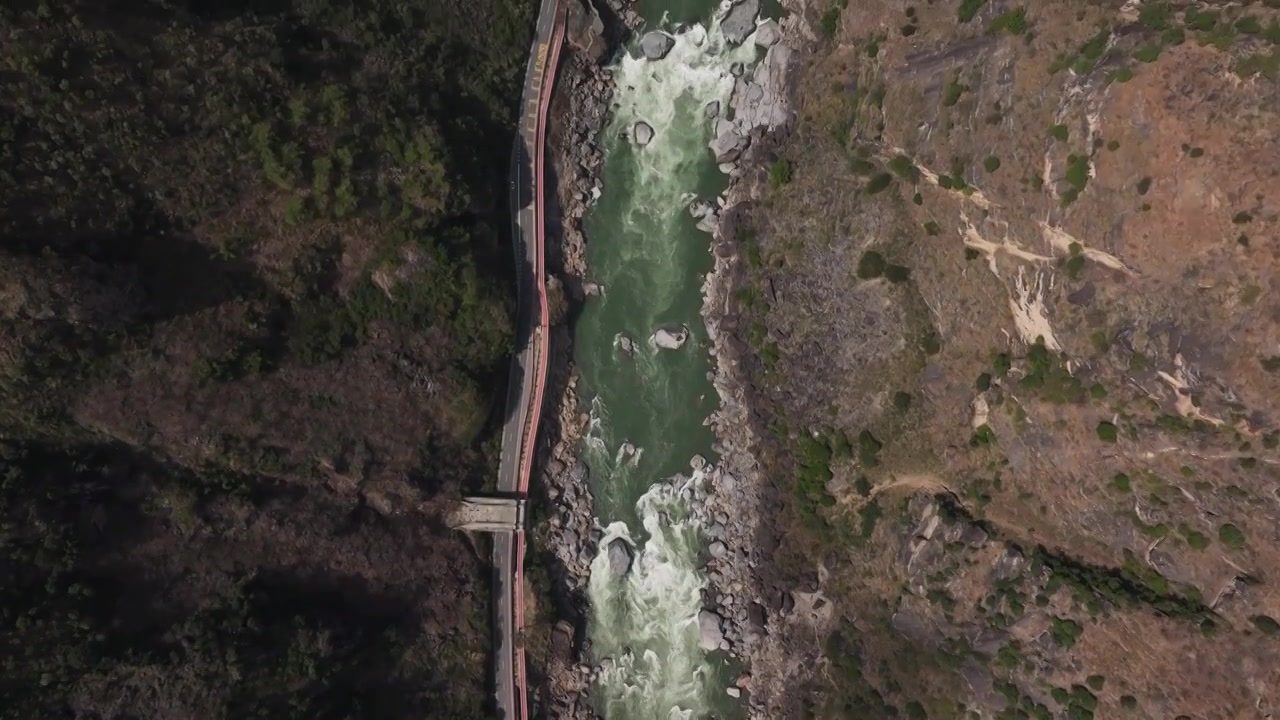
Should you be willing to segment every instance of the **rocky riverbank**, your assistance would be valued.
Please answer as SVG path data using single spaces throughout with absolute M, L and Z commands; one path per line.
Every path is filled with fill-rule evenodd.
M 715 387 L 721 403 L 710 419 L 720 463 L 708 474 L 707 533 L 712 540 L 708 565 L 707 608 L 700 620 L 708 643 L 718 630 L 723 637 L 723 649 L 747 662 L 751 669 L 726 691 L 735 697 L 748 690 L 751 718 L 770 718 L 773 698 L 781 694 L 779 664 L 785 662 L 784 638 L 769 630 L 779 627 L 794 604 L 788 590 L 763 586 L 759 569 L 768 560 L 772 531 L 760 512 L 766 505 L 760 469 L 753 452 L 759 441 L 751 421 L 749 390 L 741 363 L 751 351 L 738 337 L 737 279 L 744 276 L 742 246 L 734 235 L 738 206 L 762 197 L 767 184 L 766 169 L 779 138 L 790 130 L 793 117 L 789 99 L 799 51 L 814 37 L 804 20 L 804 0 L 783 3 L 789 14 L 779 22 L 768 20 L 758 26 L 754 40 L 767 51 L 751 73 L 738 76 L 727 116 L 715 118 L 714 137 L 709 145 L 722 171 L 730 176 L 729 186 L 715 203 L 695 202 L 689 209 L 701 226 L 712 231 L 715 266 L 704 282 L 702 314 L 712 345 Z
M 756 537 L 761 524 L 761 477 L 752 450 L 756 443 L 740 361 L 751 351 L 736 338 L 737 318 L 733 295 L 742 257 L 733 233 L 735 207 L 762 195 L 771 148 L 792 121 L 787 92 L 797 50 L 814 37 L 803 20 L 804 0 L 784 3 L 790 12 L 781 22 L 769 20 L 757 26 L 758 0 L 738 2 L 724 26 L 742 41 L 755 29 L 754 42 L 766 50 L 764 58 L 749 74 L 741 67 L 728 110 L 708 113 L 715 130 L 710 147 L 721 170 L 731 177 L 728 189 L 714 202 L 696 201 L 689 209 L 711 235 L 715 266 L 704 282 L 702 313 L 711 343 L 715 386 L 721 404 L 708 421 L 714 432 L 718 464 L 710 468 L 702 458 L 693 458 L 692 469 L 706 476 L 691 498 L 708 538 L 706 606 L 699 620 L 704 648 L 722 650 L 753 668 L 725 691 L 735 697 L 748 694 L 752 717 L 767 718 L 776 674 L 768 669 L 771 659 L 785 657 L 769 632 L 791 608 L 787 592 L 762 589 L 757 570 L 764 557 Z M 551 390 L 558 401 L 556 416 L 548 425 L 549 446 L 541 477 L 549 512 L 537 529 L 539 541 L 555 558 L 552 581 L 560 610 L 546 665 L 548 716 L 560 718 L 594 718 L 586 697 L 594 672 L 584 661 L 590 650 L 580 636 L 586 613 L 585 589 L 601 532 L 595 521 L 586 465 L 575 455 L 589 418 L 579 405 L 566 326 L 552 330 L 556 359 Z M 601 192 L 602 149 L 595 142 L 606 122 L 614 84 L 610 69 L 601 65 L 643 21 L 622 0 L 589 6 L 571 2 L 568 38 L 571 51 L 562 62 L 549 137 L 559 205 L 559 247 L 548 249 L 549 262 L 573 305 L 600 291 L 587 276 L 582 219 Z
M 541 659 L 546 680 L 542 695 L 544 717 L 585 720 L 597 717 L 586 698 L 594 675 L 591 667 L 583 661 L 590 651 L 584 633 L 588 608 L 585 591 L 602 530 L 595 521 L 594 502 L 589 486 L 587 465 L 576 455 L 590 416 L 581 410 L 577 393 L 578 376 L 572 364 L 572 339 L 567 325 L 559 321 L 552 329 L 552 357 L 548 393 L 557 410 L 546 424 L 544 453 L 540 458 L 539 487 L 543 489 L 547 516 L 533 529 L 539 545 L 550 553 L 550 593 L 556 600 L 555 622 L 547 657 Z M 624 0 L 600 0 L 594 4 L 570 0 L 567 22 L 567 43 L 551 111 L 548 141 L 558 214 L 553 207 L 547 224 L 559 242 L 546 248 L 548 264 L 557 287 L 563 289 L 565 305 L 572 308 L 600 290 L 588 280 L 582 219 L 601 192 L 600 174 L 604 152 L 595 142 L 604 127 L 613 90 L 612 72 L 604 66 L 634 29 L 644 22 Z

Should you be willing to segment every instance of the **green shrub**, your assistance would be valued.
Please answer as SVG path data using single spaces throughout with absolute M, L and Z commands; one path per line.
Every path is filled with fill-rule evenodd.
M 1149 177 L 1144 177 L 1137 183 L 1136 187 L 1137 193 L 1141 196 L 1146 195 L 1152 185 L 1152 179 Z
M 820 30 L 825 36 L 830 37 L 834 35 L 838 29 L 841 16 L 841 9 L 837 6 L 833 6 L 826 11 L 821 17 L 819 22 Z
M 918 180 L 920 176 L 919 170 L 910 158 L 904 155 L 898 155 L 888 162 L 888 167 L 893 173 L 906 180 L 914 182 Z
M 789 183 L 792 179 L 792 169 L 789 162 L 783 158 L 771 164 L 769 171 L 769 182 L 775 189 Z
M 1021 35 L 1025 33 L 1028 27 L 1025 8 L 1020 7 L 1002 13 L 992 20 L 988 28 L 989 32 L 1007 32 L 1014 35 Z
M 1051 635 L 1059 645 L 1065 648 L 1070 648 L 1076 643 L 1084 631 L 1083 626 L 1073 620 L 1054 616 L 1052 619 Z M 1054 698 L 1057 699 L 1056 693 Z
M 941 226 L 935 221 L 931 220 L 924 223 L 924 229 L 929 236 L 938 236 L 941 232 Z
M 1134 59 L 1144 63 L 1153 63 L 1158 59 L 1163 48 L 1159 45 L 1151 45 L 1138 49 L 1134 54 Z
M 879 173 L 871 178 L 867 183 L 865 187 L 866 192 L 870 195 L 876 194 L 888 188 L 892 182 L 892 176 L 887 173 Z
M 868 430 L 864 430 L 859 433 L 858 440 L 859 459 L 864 467 L 875 467 L 879 464 L 878 455 L 884 445 Z
M 977 378 L 975 382 L 975 388 L 979 391 L 985 391 L 990 388 L 992 381 L 992 375 L 989 373 L 981 373 Z
M 868 478 L 864 475 L 859 475 L 854 484 L 855 491 L 862 497 L 870 497 L 872 490 L 872 486 Z
M 912 395 L 904 391 L 896 391 L 892 401 L 895 408 L 901 412 L 906 412 L 910 408 L 912 401 Z
M 1000 160 L 994 156 L 987 156 L 983 161 L 984 169 L 989 173 L 993 173 L 1000 168 L 1001 164 Z
M 926 355 L 933 355 L 938 354 L 941 350 L 941 341 L 936 331 L 929 331 L 923 337 L 921 341 L 921 348 Z
M 989 425 L 985 423 L 975 429 L 970 439 L 970 446 L 975 448 L 990 445 L 996 443 L 996 436 L 993 429 Z
M 1100 383 L 1095 383 L 1090 386 L 1088 391 L 1091 398 L 1096 399 L 1102 399 L 1106 398 L 1108 394 L 1105 386 Z
M 1253 219 L 1252 215 L 1246 211 L 1242 211 L 1237 213 L 1233 216 L 1232 221 L 1235 224 L 1245 224 L 1250 223 Z
M 1273 636 L 1280 635 L 1280 622 L 1266 615 L 1257 615 L 1250 618 L 1251 622 L 1261 631 L 1268 636 Z
M 1083 272 L 1086 262 L 1085 256 L 1076 254 L 1065 259 L 1064 264 L 1065 271 L 1069 278 L 1073 279 L 1078 279 L 1080 275 Z
M 1120 703 L 1123 708 L 1127 710 L 1137 709 L 1138 703 L 1136 697 L 1127 694 L 1120 697 Z
M 1085 155 L 1073 155 L 1068 155 L 1068 164 L 1065 176 L 1066 181 L 1071 184 L 1073 188 L 1079 192 L 1083 192 L 1089 180 L 1090 165 L 1089 158 Z
M 1124 473 L 1116 473 L 1112 479 L 1111 486 L 1117 490 L 1124 492 L 1129 492 L 1131 489 L 1131 482 L 1129 476 Z
M 1002 352 L 992 353 L 992 361 L 993 371 L 998 377 L 1005 377 L 1011 368 L 1011 361 L 1008 353 Z
M 880 277 L 884 274 L 887 263 L 884 258 L 879 252 L 873 251 L 865 251 L 859 261 L 856 273 L 858 278 L 866 280 Z
M 1162 31 L 1171 27 L 1170 18 L 1170 9 L 1167 2 L 1160 0 L 1148 0 L 1140 5 L 1139 12 L 1139 22 L 1149 29 L 1155 31 Z
M 1188 7 L 1184 14 L 1184 23 L 1187 28 L 1200 32 L 1207 32 L 1211 31 L 1216 27 L 1219 13 L 1215 11 L 1200 11 L 1194 5 Z
M 1098 691 L 1102 690 L 1105 685 L 1106 679 L 1104 676 L 1095 674 L 1096 675 L 1091 675 L 1086 679 L 1086 683 L 1091 690 Z
M 897 284 L 905 282 L 909 279 L 910 271 L 908 267 L 894 264 L 888 264 L 884 270 L 884 277 L 892 283 Z
M 1096 427 L 1096 433 L 1099 439 L 1108 443 L 1116 443 L 1118 435 L 1116 426 L 1112 423 L 1108 421 L 1100 421 Z
M 1221 543 L 1229 548 L 1236 549 L 1243 548 L 1246 542 L 1245 536 L 1242 530 L 1237 526 L 1231 523 L 1227 523 L 1220 526 L 1218 530 L 1218 536 Z
M 1259 34 L 1264 31 L 1259 21 L 1254 16 L 1243 16 L 1236 21 L 1234 25 L 1235 29 L 1241 33 L 1248 34 Z
M 967 87 L 960 83 L 958 77 L 952 80 L 946 87 L 944 91 L 943 102 L 943 107 L 951 107 L 956 105 Z
M 1067 141 L 1069 137 L 1069 130 L 1067 126 L 1063 124 L 1057 124 L 1049 127 L 1048 134 L 1052 137 L 1060 141 Z
M 1123 66 L 1109 71 L 1106 77 L 1109 82 L 1126 83 L 1130 81 L 1134 76 L 1132 69 L 1127 66 Z
M 1197 531 L 1184 529 L 1183 534 L 1185 540 L 1190 547 L 1196 550 L 1204 550 L 1209 546 L 1210 542 L 1209 538 L 1202 533 Z
M 958 9 L 958 18 L 959 22 L 964 23 L 970 22 L 976 15 L 979 10 L 986 4 L 987 0 L 962 0 Z

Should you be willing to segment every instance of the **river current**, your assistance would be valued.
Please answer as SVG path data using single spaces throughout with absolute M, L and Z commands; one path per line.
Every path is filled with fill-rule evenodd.
M 725 693 L 733 674 L 722 659 L 699 648 L 706 543 L 689 491 L 703 479 L 691 462 L 697 455 L 711 461 L 711 433 L 704 423 L 719 402 L 710 383 L 709 342 L 699 314 L 701 281 L 712 266 L 708 235 L 697 229 L 687 207 L 693 198 L 713 199 L 725 186 L 707 147 L 713 129 L 707 105 L 727 108 L 734 81 L 731 69 L 737 62 L 749 69 L 758 54 L 753 42 L 730 46 L 718 27 L 724 7 L 688 7 L 687 1 L 680 7 L 643 7 L 651 29 L 664 29 L 676 38 L 670 53 L 658 61 L 626 54 L 614 65 L 615 109 L 601 139 L 605 152 L 602 195 L 585 222 L 590 275 L 604 290 L 586 304 L 575 328 L 575 356 L 591 406 L 591 424 L 583 445 L 599 521 L 606 530 L 591 572 L 589 592 L 593 613 L 589 628 L 594 657 L 604 667 L 593 692 L 599 712 L 610 720 L 662 720 L 739 715 L 738 702 Z M 621 538 L 634 555 L 629 572 L 620 577 L 611 570 L 607 547 Z M 660 349 L 651 339 L 658 327 L 689 335 L 681 349 Z M 639 121 L 653 127 L 653 140 L 641 148 L 632 139 Z

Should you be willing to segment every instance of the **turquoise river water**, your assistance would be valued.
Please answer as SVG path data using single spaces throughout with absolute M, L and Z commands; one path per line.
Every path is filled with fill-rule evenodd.
M 740 715 L 739 701 L 725 694 L 734 673 L 725 662 L 700 650 L 698 622 L 707 542 L 681 493 L 682 484 L 702 481 L 689 464 L 695 454 L 711 459 L 711 431 L 703 424 L 719 402 L 709 380 L 708 338 L 700 316 L 702 279 L 712 266 L 708 235 L 696 228 L 687 206 L 693 197 L 713 199 L 726 184 L 706 147 L 713 131 L 704 107 L 715 100 L 726 108 L 733 85 L 731 63 L 753 64 L 758 52 L 752 42 L 730 47 L 717 28 L 721 8 L 706 0 L 652 0 L 639 5 L 650 27 L 665 29 L 677 37 L 673 50 L 659 62 L 624 55 L 614 67 L 616 107 L 601 140 L 605 149 L 603 194 L 586 220 L 588 267 L 604 293 L 586 303 L 575 329 L 575 356 L 591 408 L 591 426 L 583 443 L 600 523 L 607 529 L 591 574 L 589 592 L 593 610 L 589 631 L 596 660 L 605 667 L 593 692 L 599 712 L 610 720 L 663 720 Z M 635 549 L 631 572 L 621 578 L 611 574 L 605 547 L 621 537 Z M 680 350 L 658 350 L 649 339 L 659 327 L 688 327 L 689 339 Z M 641 149 L 627 138 L 638 120 L 654 127 L 654 140 Z M 633 357 L 618 348 L 622 336 L 636 343 Z

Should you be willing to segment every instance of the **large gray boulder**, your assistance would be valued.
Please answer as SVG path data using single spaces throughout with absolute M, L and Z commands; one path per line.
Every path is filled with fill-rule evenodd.
M 722 119 L 716 122 L 715 135 L 709 145 L 717 164 L 729 163 L 737 159 L 746 148 L 749 140 L 741 134 L 733 122 Z
M 759 9 L 759 0 L 741 0 L 730 8 L 721 24 L 721 28 L 727 40 L 733 44 L 741 44 L 756 28 L 755 22 Z
M 689 336 L 689 330 L 682 326 L 677 328 L 658 328 L 651 337 L 651 341 L 657 348 L 665 350 L 679 350 L 687 340 Z
M 611 574 L 617 577 L 623 577 L 630 571 L 633 561 L 633 554 L 630 546 L 624 539 L 618 538 L 610 542 L 607 548 L 607 556 Z
M 778 42 L 781 38 L 781 32 L 778 24 L 773 18 L 765 21 L 756 27 L 753 40 L 755 44 L 765 48 L 770 47 Z
M 702 649 L 708 651 L 719 649 L 724 640 L 721 616 L 710 610 L 703 609 L 698 616 L 700 636 L 699 644 Z
M 660 60 L 668 54 L 675 44 L 675 39 L 668 34 L 658 31 L 653 31 L 644 35 L 640 42 L 640 48 L 644 57 L 651 61 Z
M 651 142 L 654 136 L 654 128 L 646 122 L 640 121 L 635 124 L 633 128 L 633 139 L 635 144 L 640 147 L 645 147 Z

